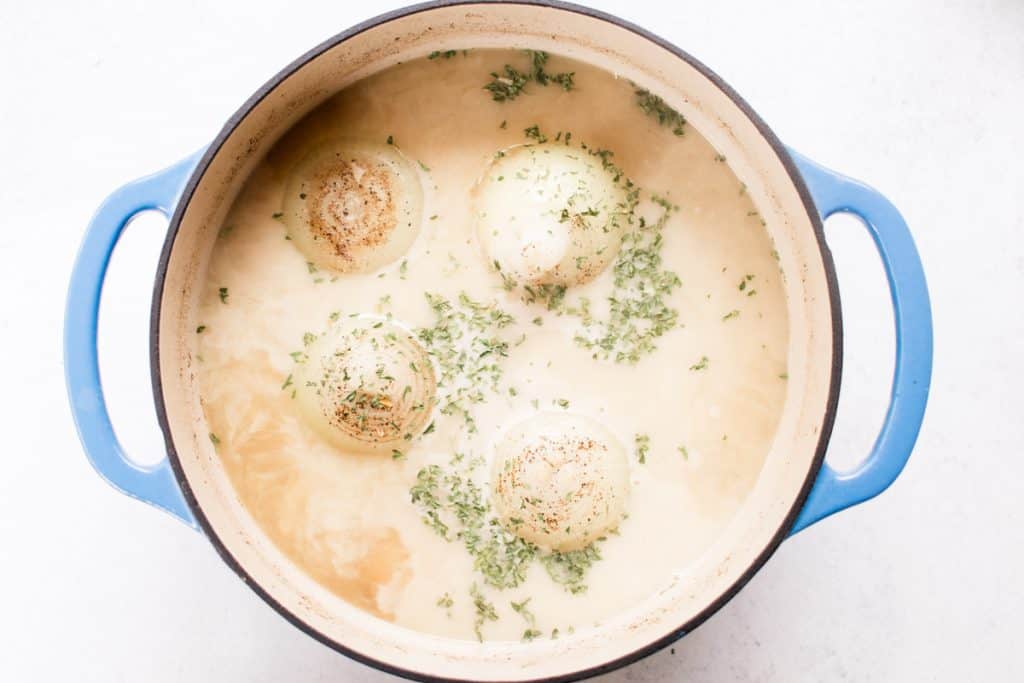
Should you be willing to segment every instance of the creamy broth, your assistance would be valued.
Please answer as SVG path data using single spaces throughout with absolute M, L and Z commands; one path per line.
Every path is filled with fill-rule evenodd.
M 779 266 L 761 218 L 727 163 L 693 128 L 671 120 L 659 122 L 656 109 L 627 80 L 554 55 L 544 67 L 552 74 L 573 72 L 572 89 L 529 81 L 515 99 L 497 102 L 483 86 L 508 63 L 528 73 L 529 57 L 520 51 L 473 50 L 403 63 L 351 86 L 319 107 L 279 142 L 248 180 L 225 221 L 210 263 L 199 314 L 199 383 L 212 440 L 244 507 L 284 554 L 319 583 L 354 605 L 400 626 L 453 638 L 517 640 L 590 627 L 637 605 L 679 578 L 728 523 L 754 484 L 773 439 L 786 391 L 787 319 Z M 578 312 L 581 296 L 590 300 L 595 318 L 605 315 L 615 276 L 611 265 L 587 283 L 572 286 L 552 310 L 517 287 L 510 291 L 479 243 L 473 197 L 498 152 L 547 137 L 546 145 L 563 144 L 569 130 L 572 147 L 611 150 L 611 160 L 641 191 L 635 212 L 653 230 L 663 214 L 661 265 L 682 281 L 664 297 L 679 319 L 636 363 L 600 357 L 574 340 L 584 325 Z M 492 447 L 513 426 L 539 413 L 580 415 L 600 423 L 628 452 L 629 495 L 624 520 L 603 540 L 578 592 L 552 579 L 540 561 L 530 563 L 519 586 L 498 589 L 486 581 L 459 539 L 445 540 L 423 518 L 423 507 L 411 501 L 410 491 L 425 466 L 466 472 L 488 498 Z M 295 406 L 295 376 L 309 340 L 352 314 L 386 317 L 413 333 L 436 326 L 436 312 L 424 296 L 426 291 L 456 303 L 462 293 L 511 315 L 515 321 L 499 332 L 509 344 L 495 386 L 481 388 L 484 400 L 470 405 L 475 432 L 462 414 L 433 410 L 430 429 L 393 452 L 350 452 L 322 438 Z M 290 172 L 313 147 L 338 137 L 392 144 L 417 165 L 423 189 L 420 232 L 404 256 L 372 272 L 345 274 L 318 267 L 299 251 L 280 219 Z M 494 608 L 496 619 L 480 619 L 473 595 Z

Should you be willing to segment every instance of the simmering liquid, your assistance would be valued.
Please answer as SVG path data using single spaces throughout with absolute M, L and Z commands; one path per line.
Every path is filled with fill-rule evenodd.
M 563 58 L 516 51 L 477 50 L 438 54 L 396 66 L 345 89 L 310 114 L 280 141 L 250 177 L 226 219 L 215 247 L 201 300 L 198 368 L 203 406 L 215 448 L 245 508 L 284 555 L 330 591 L 375 616 L 418 631 L 463 639 L 546 639 L 593 626 L 647 599 L 669 584 L 712 543 L 752 489 L 773 439 L 786 391 L 787 318 L 778 262 L 761 218 L 725 159 L 661 100 L 606 72 Z M 294 233 L 287 192 L 306 194 L 293 176 L 311 154 L 341 140 L 395 148 L 387 167 L 415 180 L 420 193 L 400 214 L 416 237 L 389 262 L 365 271 L 321 259 Z M 383 321 L 431 360 L 430 399 L 409 404 L 429 417 L 403 421 L 386 446 L 366 449 L 328 438 L 304 406 L 304 391 L 325 397 L 307 363 L 344 357 L 316 345 L 340 324 L 372 326 Z M 499 518 L 493 492 L 495 451 L 546 486 L 518 496 L 503 487 Z M 356 389 L 335 400 L 366 408 Z M 562 417 L 579 432 L 558 436 Z M 343 413 L 349 427 L 360 424 L 358 411 Z M 377 205 L 388 208 L 394 198 L 377 193 Z M 381 383 L 398 388 L 394 379 L 380 370 Z M 530 462 L 513 457 L 532 448 Z M 601 459 L 578 460 L 597 449 Z

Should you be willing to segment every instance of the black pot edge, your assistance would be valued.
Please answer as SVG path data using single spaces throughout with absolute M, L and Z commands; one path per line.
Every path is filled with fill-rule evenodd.
M 775 552 L 786 538 L 805 502 L 823 462 L 834 423 L 841 382 L 843 337 L 838 283 L 830 250 L 825 240 L 822 222 L 806 184 L 784 145 L 742 97 L 708 67 L 675 45 L 632 23 L 598 10 L 558 0 L 431 0 L 384 13 L 353 26 L 316 46 L 288 65 L 260 88 L 231 116 L 201 158 L 184 189 L 172 216 L 157 268 L 151 309 L 150 346 L 151 377 L 158 420 L 165 440 L 169 461 L 184 498 L 202 530 L 225 563 L 261 598 L 289 622 L 308 635 L 349 658 L 387 673 L 426 683 L 463 683 L 468 680 L 432 676 L 388 664 L 350 649 L 319 632 L 290 612 L 256 582 L 226 548 L 200 508 L 185 476 L 172 439 L 164 404 L 160 371 L 159 325 L 164 284 L 170 255 L 184 212 L 207 168 L 228 137 L 253 108 L 290 75 L 328 49 L 358 34 L 384 23 L 413 14 L 445 7 L 480 4 L 517 4 L 569 11 L 617 25 L 641 36 L 676 55 L 711 81 L 737 105 L 769 143 L 783 164 L 812 222 L 826 274 L 833 324 L 832 372 L 825 414 L 814 458 L 799 494 L 781 525 L 765 548 L 734 584 L 698 614 L 667 635 L 631 653 L 600 665 L 568 674 L 516 683 L 568 683 L 607 673 L 635 662 L 675 642 L 707 620 L 743 588 Z

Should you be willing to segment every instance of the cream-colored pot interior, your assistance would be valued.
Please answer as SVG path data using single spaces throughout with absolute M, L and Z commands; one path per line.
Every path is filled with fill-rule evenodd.
M 701 67 L 625 26 L 572 9 L 522 4 L 467 4 L 419 8 L 357 28 L 303 59 L 268 92 L 253 99 L 237 120 L 229 124 L 200 178 L 186 192 L 178 228 L 169 251 L 159 310 L 159 368 L 167 427 L 186 494 L 211 537 L 252 586 L 293 621 L 326 642 L 353 655 L 408 675 L 473 680 L 523 680 L 574 675 L 618 662 L 694 625 L 729 597 L 783 537 L 820 459 L 834 373 L 833 312 L 817 220 L 813 219 L 776 141 Z M 670 586 L 601 627 L 554 640 L 479 643 L 426 636 L 372 617 L 318 586 L 288 561 L 260 531 L 238 501 L 207 436 L 193 370 L 197 299 L 220 223 L 249 172 L 272 145 L 299 118 L 344 86 L 403 60 L 452 47 L 530 47 L 574 57 L 623 76 L 659 94 L 726 156 L 768 222 L 785 276 L 789 318 L 788 395 L 774 443 L 750 497 L 714 545 Z

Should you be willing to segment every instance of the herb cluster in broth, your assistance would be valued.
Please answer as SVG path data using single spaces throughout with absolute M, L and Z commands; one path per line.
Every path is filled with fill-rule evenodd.
M 734 515 L 759 474 L 778 422 L 785 393 L 787 322 L 781 275 L 763 221 L 725 159 L 659 96 L 591 66 L 539 51 L 448 49 L 383 71 L 345 89 L 314 111 L 279 141 L 247 182 L 226 219 L 211 259 L 197 323 L 199 383 L 211 441 L 245 509 L 287 559 L 337 596 L 396 625 L 454 638 L 508 640 L 569 637 L 635 607 L 680 578 Z

